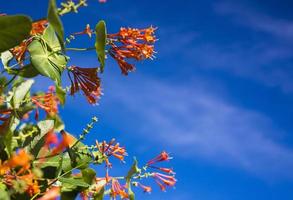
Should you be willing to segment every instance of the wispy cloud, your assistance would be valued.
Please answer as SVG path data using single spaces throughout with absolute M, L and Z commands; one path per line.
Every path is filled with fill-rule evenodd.
M 111 105 L 122 105 L 127 112 L 132 112 L 133 122 L 135 126 L 139 128 L 137 137 L 146 138 L 158 144 L 163 143 L 171 147 L 176 155 L 192 159 L 204 158 L 216 163 L 236 166 L 265 177 L 293 177 L 293 173 L 290 172 L 293 166 L 293 150 L 287 148 L 273 138 L 278 135 L 285 134 L 274 126 L 273 122 L 265 115 L 233 105 L 221 97 L 212 94 L 206 86 L 200 80 L 196 80 L 188 86 L 168 84 L 140 76 L 139 80 L 126 81 L 129 83 L 123 86 L 118 83 L 111 82 L 112 88 L 107 90 L 116 91 L 108 96 Z
M 257 12 L 248 7 L 239 5 L 232 2 L 223 1 L 219 3 L 214 4 L 215 10 L 220 14 L 233 16 L 236 21 L 248 27 L 252 28 L 257 31 L 261 31 L 270 34 L 279 38 L 283 40 L 286 39 L 292 42 L 293 40 L 293 21 L 285 19 L 278 18 L 274 18 L 269 15 L 262 13 Z

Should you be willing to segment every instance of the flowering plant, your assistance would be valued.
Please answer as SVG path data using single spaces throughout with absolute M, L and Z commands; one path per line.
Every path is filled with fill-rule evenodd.
M 136 69 L 132 61 L 139 61 L 154 58 L 155 28 L 151 27 L 144 29 L 123 28 L 117 33 L 107 34 L 106 24 L 103 20 L 99 21 L 93 31 L 88 24 L 84 30 L 73 33 L 64 39 L 64 30 L 60 16 L 77 11 L 88 4 L 86 0 L 81 0 L 77 2 L 70 0 L 62 2 L 59 9 L 54 0 L 49 0 L 48 15 L 43 19 L 33 21 L 30 17 L 23 15 L 12 15 L 0 14 L 0 49 L 3 68 L 0 77 L 0 199 L 31 199 L 48 200 L 55 199 L 60 196 L 62 200 L 74 199 L 79 195 L 84 199 L 102 199 L 108 195 L 113 199 L 135 199 L 134 188 L 139 187 L 145 192 L 151 192 L 152 188 L 142 182 L 147 178 L 152 178 L 163 191 L 168 187 L 173 187 L 176 182 L 173 170 L 169 168 L 158 166 L 161 162 L 171 160 L 170 155 L 164 151 L 157 156 L 141 166 L 135 158 L 127 174 L 117 177 L 111 175 L 111 159 L 117 159 L 123 162 L 127 154 L 126 149 L 114 140 L 101 142 L 97 140 L 92 145 L 87 145 L 82 142 L 98 120 L 94 117 L 79 136 L 75 136 L 67 132 L 58 111 L 59 105 L 65 105 L 66 98 L 81 91 L 84 95 L 89 104 L 97 104 L 101 95 L 101 81 L 100 77 L 104 70 L 106 57 L 113 58 L 117 63 L 124 76 Z M 99 66 L 92 68 L 68 65 L 69 58 L 67 51 L 96 50 Z M 87 35 L 95 38 L 94 48 L 74 48 L 70 46 L 80 35 Z M 32 92 L 34 80 L 38 75 L 51 79 L 52 84 L 47 91 Z M 67 72 L 71 85 L 67 87 L 62 86 L 63 72 Z M 97 165 L 105 165 L 105 170 L 97 176 Z

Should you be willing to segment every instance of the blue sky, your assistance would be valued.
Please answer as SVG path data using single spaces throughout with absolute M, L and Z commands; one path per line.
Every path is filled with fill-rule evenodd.
M 129 154 L 137 156 L 144 162 L 162 150 L 170 151 L 174 159 L 171 163 L 177 173 L 178 183 L 175 189 L 161 193 L 155 188 L 152 195 L 145 195 L 138 191 L 138 199 L 226 200 L 233 199 L 277 199 L 288 200 L 293 198 L 293 119 L 293 17 L 292 13 L 293 3 L 285 0 L 273 1 L 248 0 L 236 1 L 187 0 L 183 1 L 173 0 L 166 1 L 146 0 L 137 1 L 131 0 L 109 0 L 107 4 L 100 5 L 94 0 L 89 0 L 90 6 L 81 10 L 78 15 L 68 15 L 63 18 L 67 33 L 79 31 L 88 23 L 94 26 L 98 20 L 103 19 L 107 21 L 109 32 L 116 32 L 122 26 L 143 28 L 150 25 L 159 27 L 157 34 L 159 40 L 156 47 L 157 55 L 155 61 L 147 61 L 137 65 L 137 71 L 126 77 L 122 76 L 118 67 L 115 63 L 109 60 L 102 78 L 104 95 L 99 106 L 90 107 L 81 96 L 68 100 L 68 107 L 63 110 L 62 114 L 67 124 L 67 130 L 77 134 L 93 115 L 98 116 L 100 122 L 86 141 L 89 143 L 95 139 L 108 139 L 114 137 L 127 147 Z M 32 15 L 34 19 L 41 18 L 46 12 L 46 1 L 29 0 L 25 1 L 6 1 L 0 10 L 9 14 L 24 13 Z M 95 53 L 73 54 L 72 63 L 84 67 L 97 67 Z M 89 40 L 85 37 L 72 45 L 76 47 L 91 46 L 95 39 Z

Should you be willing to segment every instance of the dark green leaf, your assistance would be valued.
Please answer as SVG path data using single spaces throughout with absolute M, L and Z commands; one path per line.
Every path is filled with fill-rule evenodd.
M 39 134 L 35 136 L 30 145 L 29 146 L 29 150 L 32 154 L 33 156 L 37 157 L 38 154 L 40 150 L 43 146 L 45 142 L 45 136 L 48 132 L 54 128 L 54 121 L 52 120 L 45 120 L 43 121 L 39 121 L 37 125 L 40 130 Z
M 70 147 L 68 150 L 69 155 L 71 159 L 72 168 L 73 167 L 77 167 L 78 165 L 78 169 L 83 169 L 87 168 L 89 164 L 92 160 L 93 159 L 90 152 L 83 143 L 79 141 L 74 147 L 70 146 Z M 74 138 L 73 143 L 74 144 L 76 143 L 77 139 L 72 135 L 68 133 L 65 134 L 68 134 L 70 138 L 71 137 Z
M 96 52 L 98 56 L 98 59 L 101 65 L 101 67 L 100 69 L 102 73 L 104 71 L 105 63 L 105 51 L 106 43 L 107 33 L 105 21 L 101 20 L 102 21 L 99 21 L 95 28 L 96 32 L 96 40 L 95 44 Z
M 53 27 L 56 32 L 61 45 L 62 49 L 64 49 L 64 39 L 63 41 L 64 35 L 64 31 L 63 27 L 62 22 L 58 14 L 58 9 L 56 5 L 56 0 L 49 0 L 48 12 L 48 16 L 47 17 L 49 22 Z
M 84 169 L 80 172 L 82 172 L 82 176 L 84 181 L 89 184 L 92 184 L 95 179 L 96 175 L 96 174 L 95 170 L 94 170 L 90 168 L 85 168 L 87 169 Z
M 99 192 L 94 194 L 94 200 L 103 200 L 104 198 L 104 193 L 105 191 L 104 186 Z
M 77 186 L 85 188 L 89 188 L 87 187 L 91 186 L 87 183 L 81 178 L 66 178 L 62 177 L 58 179 L 60 180 L 59 181 L 63 183 L 69 184 L 73 186 Z
M 29 65 L 26 65 L 20 69 L 9 69 L 8 72 L 10 74 L 12 74 L 20 76 L 26 78 L 32 78 L 38 75 L 39 75 L 39 71 L 37 70 L 36 69 L 32 64 L 27 64 Z
M 0 19 L 0 52 L 3 52 L 12 48 L 16 46 L 29 36 L 32 26 L 32 22 L 30 18 L 26 16 L 22 15 L 14 15 L 12 16 L 1 16 Z

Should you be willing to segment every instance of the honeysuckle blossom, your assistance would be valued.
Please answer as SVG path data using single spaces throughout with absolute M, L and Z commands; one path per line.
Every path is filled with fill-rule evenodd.
M 83 31 L 79 32 L 73 33 L 73 35 L 80 35 L 87 34 L 90 38 L 92 36 L 93 30 L 91 29 L 89 24 L 87 24 L 85 29 Z
M 113 156 L 121 161 L 124 161 L 124 157 L 128 155 L 127 154 L 126 151 L 124 147 L 120 147 L 120 144 L 118 143 L 115 144 L 115 140 L 114 139 L 107 143 L 105 142 L 107 141 L 102 141 L 104 142 L 100 143 L 97 141 L 96 140 L 96 145 L 100 152 L 107 157 L 106 160 L 106 164 L 107 166 L 111 166 L 111 164 L 108 159 L 108 157 Z
M 49 87 L 49 91 L 45 94 L 42 94 L 34 96 L 31 98 L 32 102 L 36 105 L 37 109 L 36 110 L 36 114 L 35 118 L 38 119 L 39 113 L 38 108 L 40 108 L 44 110 L 49 116 L 55 116 L 58 112 L 58 106 L 60 102 L 58 97 L 56 96 L 55 91 L 55 87 L 51 87 L 53 86 Z
M 165 191 L 167 186 L 172 187 L 176 184 L 177 180 L 173 177 L 175 176 L 170 175 L 166 175 L 161 173 L 154 173 L 151 175 L 155 180 L 158 185 L 159 185 L 161 190 L 164 191 Z
M 112 177 L 111 190 L 110 194 L 112 198 L 116 199 L 117 196 L 120 196 L 121 199 L 127 199 L 128 197 L 128 195 L 126 191 L 125 192 L 125 187 L 122 186 L 117 179 L 113 178 Z
M 152 159 L 147 162 L 147 165 L 151 165 L 156 163 L 164 161 L 168 161 L 168 160 L 172 159 L 168 153 L 164 151 L 162 151 L 159 155 Z
M 156 40 L 154 33 L 157 28 L 150 27 L 146 29 L 143 29 L 121 28 L 119 32 L 114 34 L 109 34 L 108 37 L 110 41 L 110 45 L 111 47 L 108 51 L 110 56 L 114 58 L 117 62 L 121 69 L 123 75 L 127 75 L 131 71 L 135 70 L 135 66 L 126 60 L 133 59 L 137 61 L 148 59 L 152 59 L 155 53 L 153 44 Z
M 97 68 L 83 68 L 75 66 L 70 66 L 72 67 L 68 67 L 69 73 L 68 72 L 70 78 L 71 84 L 70 94 L 73 95 L 78 91 L 81 89 L 86 97 L 89 103 L 92 104 L 98 103 L 97 102 L 101 95 L 101 86 L 100 79 L 97 75 Z M 72 73 L 73 79 L 71 76 Z

